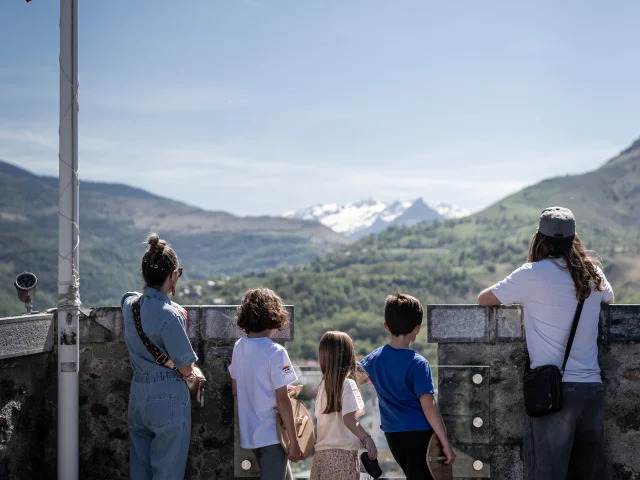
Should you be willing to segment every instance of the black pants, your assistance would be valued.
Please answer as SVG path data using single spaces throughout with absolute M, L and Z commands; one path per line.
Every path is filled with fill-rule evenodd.
M 388 445 L 394 458 L 405 474 L 407 480 L 433 480 L 428 468 L 426 457 L 429 442 L 433 434 L 433 430 L 428 430 L 424 431 L 417 431 L 395 432 L 385 433 Z

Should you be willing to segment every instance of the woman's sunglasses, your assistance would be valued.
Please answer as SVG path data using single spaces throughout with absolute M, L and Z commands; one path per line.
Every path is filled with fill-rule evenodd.
M 180 267 L 176 270 L 178 274 L 178 278 L 180 278 L 182 276 L 183 272 L 183 267 Z

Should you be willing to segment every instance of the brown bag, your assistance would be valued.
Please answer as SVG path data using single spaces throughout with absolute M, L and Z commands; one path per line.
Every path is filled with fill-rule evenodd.
M 289 391 L 290 400 L 291 400 L 297 439 L 302 453 L 302 459 L 308 458 L 312 453 L 315 442 L 314 424 L 311 416 L 307 408 L 301 401 L 291 397 L 300 393 L 302 389 L 302 385 L 300 385 Z M 281 417 L 278 413 L 277 420 L 277 430 L 280 442 L 287 455 L 290 442 L 289 437 L 289 433 L 285 428 Z
M 202 407 L 204 406 L 204 391 L 206 383 L 206 379 L 200 368 L 194 365 L 192 374 L 187 377 L 183 376 L 175 366 L 171 359 L 150 340 L 143 331 L 141 323 L 140 306 L 140 295 L 132 302 L 132 311 L 136 328 L 141 340 L 158 364 L 166 367 L 175 371 L 182 376 L 190 392 L 192 400 L 197 403 Z

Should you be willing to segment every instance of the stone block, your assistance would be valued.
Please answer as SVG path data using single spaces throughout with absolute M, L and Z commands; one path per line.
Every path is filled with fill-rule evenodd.
M 203 306 L 201 313 L 201 335 L 203 340 L 212 341 L 223 341 L 233 343 L 246 334 L 237 327 L 235 319 L 237 308 L 236 306 Z M 294 328 L 294 306 L 286 306 L 287 311 L 289 312 L 290 320 L 283 330 L 276 333 L 273 339 L 280 342 L 293 340 Z
M 489 341 L 489 321 L 488 308 L 475 305 L 427 305 L 427 312 L 428 340 L 430 343 L 465 342 L 485 342 Z
M 506 445 L 516 445 L 520 443 L 523 435 L 526 417 L 522 392 L 522 380 L 523 368 L 517 364 L 509 364 L 505 362 L 491 367 L 491 409 L 492 443 Z
M 524 341 L 510 343 L 480 343 L 474 344 L 456 343 L 439 344 L 438 349 L 439 362 L 438 373 L 438 402 L 444 415 L 479 415 L 491 428 L 491 443 L 515 444 L 521 440 L 525 416 L 522 395 L 522 375 L 524 367 L 525 349 Z M 472 382 L 474 373 L 482 375 L 482 382 L 478 386 Z M 469 365 L 458 370 L 446 367 L 445 365 Z M 488 391 L 490 395 L 489 400 L 484 400 Z
M 616 341 L 640 341 L 640 305 L 611 305 L 604 307 L 606 313 L 607 339 L 609 342 Z
M 438 368 L 438 392 L 437 401 L 442 414 L 452 417 L 482 417 L 486 423 L 489 417 L 490 403 L 490 367 L 470 366 L 453 367 L 441 365 Z
M 54 318 L 53 314 L 34 314 L 0 319 L 0 359 L 5 358 L 9 358 L 40 353 L 51 351 L 54 343 Z
M 524 332 L 523 311 L 520 306 L 504 307 L 490 308 L 490 320 L 495 329 L 495 341 L 520 341 L 524 340 Z
M 56 478 L 56 448 L 57 442 L 55 413 L 57 397 L 56 370 L 56 358 L 53 352 L 42 353 L 0 360 L 0 478 L 10 480 Z
M 124 327 L 122 311 L 119 307 L 99 307 L 101 308 L 88 309 L 82 308 L 80 318 L 80 331 L 79 340 L 80 344 L 87 343 L 124 342 Z
M 122 342 L 109 342 L 88 344 L 80 342 L 80 384 L 79 388 L 80 420 L 80 478 L 107 478 L 124 480 L 128 478 L 129 438 L 127 419 L 130 383 L 132 374 L 127 346 Z
M 629 445 L 636 445 L 640 436 L 640 404 L 637 399 L 640 392 L 640 358 L 638 344 L 630 342 L 612 343 L 600 347 L 600 357 L 601 373 L 605 390 L 605 432 L 607 456 L 619 472 L 632 471 L 640 476 L 640 448 L 629 449 Z M 633 478 L 635 477 L 621 475 L 613 478 Z

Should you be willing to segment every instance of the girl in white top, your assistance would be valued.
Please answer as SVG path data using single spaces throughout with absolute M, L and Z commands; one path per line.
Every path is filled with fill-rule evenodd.
M 323 378 L 318 390 L 315 408 L 315 413 L 317 420 L 317 440 L 311 472 L 310 480 L 360 480 L 360 462 L 358 456 L 358 449 L 363 442 L 370 459 L 375 460 L 377 456 L 377 450 L 373 440 L 362 427 L 357 419 L 364 414 L 364 404 L 356 382 L 356 366 L 354 346 L 350 337 L 344 332 L 331 331 L 324 334 L 320 342 L 319 351 L 319 361 Z

